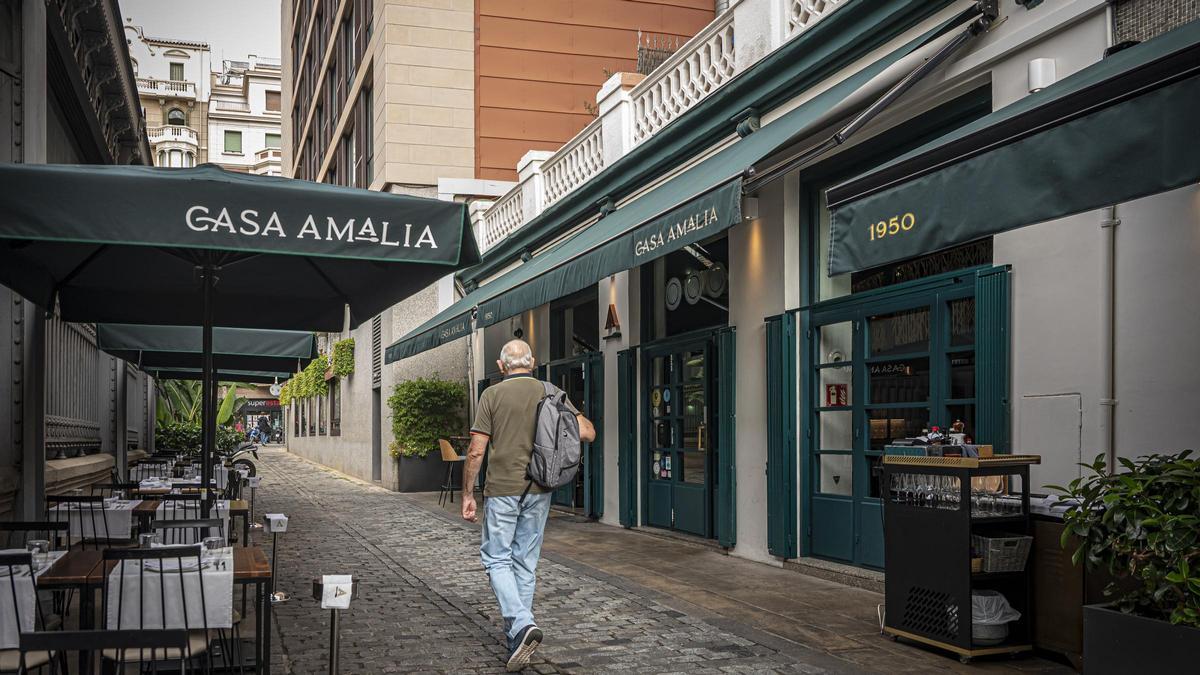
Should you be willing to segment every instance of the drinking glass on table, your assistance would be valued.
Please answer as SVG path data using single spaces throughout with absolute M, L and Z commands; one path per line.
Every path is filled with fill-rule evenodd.
M 32 556 L 32 560 L 35 570 L 40 569 L 47 562 L 50 549 L 50 541 L 43 539 L 31 539 L 26 542 L 26 547 Z
M 218 536 L 205 537 L 202 541 L 203 549 L 206 557 L 211 558 L 219 556 L 221 549 L 225 548 L 225 538 Z
M 151 548 L 156 544 L 160 544 L 160 537 L 158 533 L 150 532 L 152 533 L 140 533 L 138 539 L 140 548 Z

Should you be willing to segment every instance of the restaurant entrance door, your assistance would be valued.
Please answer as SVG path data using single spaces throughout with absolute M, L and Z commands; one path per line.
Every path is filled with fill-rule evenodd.
M 813 555 L 875 568 L 884 567 L 880 467 L 885 447 L 894 440 L 917 436 L 934 424 L 945 430 L 960 421 L 972 441 L 997 443 L 1007 404 L 1006 395 L 993 390 L 1007 378 L 1007 360 L 996 355 L 1007 352 L 1007 303 L 988 301 L 977 307 L 977 289 L 1007 282 L 1004 268 L 955 274 L 894 287 L 885 292 L 850 296 L 819 305 L 811 312 L 806 332 L 808 375 L 806 449 L 806 485 L 809 549 Z M 977 394 L 977 381 L 988 384 Z
M 597 435 L 595 441 L 583 444 L 581 461 L 582 465 L 574 482 L 555 491 L 552 500 L 553 505 L 573 510 L 576 514 L 598 519 L 603 513 L 603 419 L 603 354 L 599 352 L 590 352 L 581 355 L 549 363 L 546 367 L 547 380 L 567 393 L 568 397 L 595 426 Z
M 644 397 L 647 423 L 643 449 L 643 466 L 648 476 L 645 498 L 646 524 L 690 533 L 709 538 L 714 536 L 717 453 L 720 449 L 713 449 L 711 440 L 717 438 L 713 422 L 717 408 L 714 399 L 714 347 L 712 333 L 704 336 L 671 340 L 643 348 Z

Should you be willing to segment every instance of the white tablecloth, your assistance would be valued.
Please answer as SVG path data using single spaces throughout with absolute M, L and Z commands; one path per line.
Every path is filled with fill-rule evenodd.
M 18 612 L 14 612 L 11 581 L 7 575 L 8 567 L 0 567 L 0 649 L 16 649 L 19 645 L 19 632 L 32 632 L 35 627 L 36 612 L 34 587 L 27 568 L 14 567 L 20 623 L 20 631 L 17 627 Z M 39 576 L 63 555 L 66 551 L 56 551 L 48 554 L 47 561 L 34 573 Z M 8 554 L 26 552 L 25 549 L 7 549 L 0 552 Z
M 186 507 L 180 503 L 170 505 L 165 502 L 157 506 L 155 519 L 159 521 L 178 520 L 193 520 L 201 518 L 199 501 L 191 503 Z M 229 512 L 230 504 L 228 500 L 216 500 L 207 518 L 221 519 L 224 537 L 229 538 L 230 516 Z M 169 542 L 178 544 L 193 543 L 201 543 L 185 541 L 191 537 L 184 537 L 184 540 L 176 540 Z
M 194 568 L 196 557 L 182 558 L 183 572 L 179 571 L 180 559 L 146 560 L 139 570 L 138 561 L 123 561 L 109 575 L 109 593 L 121 593 L 120 603 L 114 596 L 108 603 L 106 625 L 107 629 L 202 629 L 207 618 L 207 628 L 230 628 L 232 623 L 233 577 L 233 550 L 227 547 L 210 557 L 204 551 L 202 568 L 199 572 Z M 166 608 L 165 623 L 162 610 L 164 596 Z M 186 624 L 184 618 L 185 598 L 187 611 Z M 203 595 L 201 595 L 201 575 L 203 579 Z M 121 617 L 118 623 L 118 603 Z
M 49 520 L 69 522 L 69 534 L 72 538 L 93 539 L 130 540 L 132 536 L 133 510 L 142 500 L 117 500 L 109 499 L 104 502 L 103 512 L 91 505 L 72 503 L 60 504 L 49 511 Z

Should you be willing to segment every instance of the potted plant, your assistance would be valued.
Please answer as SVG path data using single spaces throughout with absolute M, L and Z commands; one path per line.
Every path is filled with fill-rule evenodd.
M 1070 504 L 1065 514 L 1062 544 L 1065 548 L 1073 534 L 1078 544 L 1071 561 L 1110 574 L 1116 580 L 1104 590 L 1110 604 L 1084 606 L 1084 663 L 1087 673 L 1165 672 L 1188 672 L 1196 667 L 1195 659 L 1200 652 L 1200 462 L 1190 450 L 1174 455 L 1151 455 L 1132 460 L 1120 458 L 1121 472 L 1109 473 L 1102 455 L 1090 465 L 1082 465 L 1090 472 L 1064 487 L 1054 486 Z
M 392 428 L 394 440 L 389 446 L 392 456 L 396 462 L 396 489 L 401 492 L 424 492 L 438 490 L 445 478 L 445 466 L 441 458 L 438 439 L 461 434 L 465 427 L 467 392 L 464 383 L 443 380 L 435 377 L 409 380 L 397 385 L 387 401 L 392 414 Z

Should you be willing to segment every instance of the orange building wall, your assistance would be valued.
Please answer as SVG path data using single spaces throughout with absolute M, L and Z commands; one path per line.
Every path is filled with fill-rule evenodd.
M 611 73 L 636 71 L 638 31 L 679 37 L 681 44 L 714 19 L 714 0 L 477 0 L 476 5 L 476 50 L 475 145 L 476 177 L 483 179 L 516 180 L 516 163 L 528 150 L 556 150 L 593 119 L 589 104 L 594 110 L 596 92 Z

